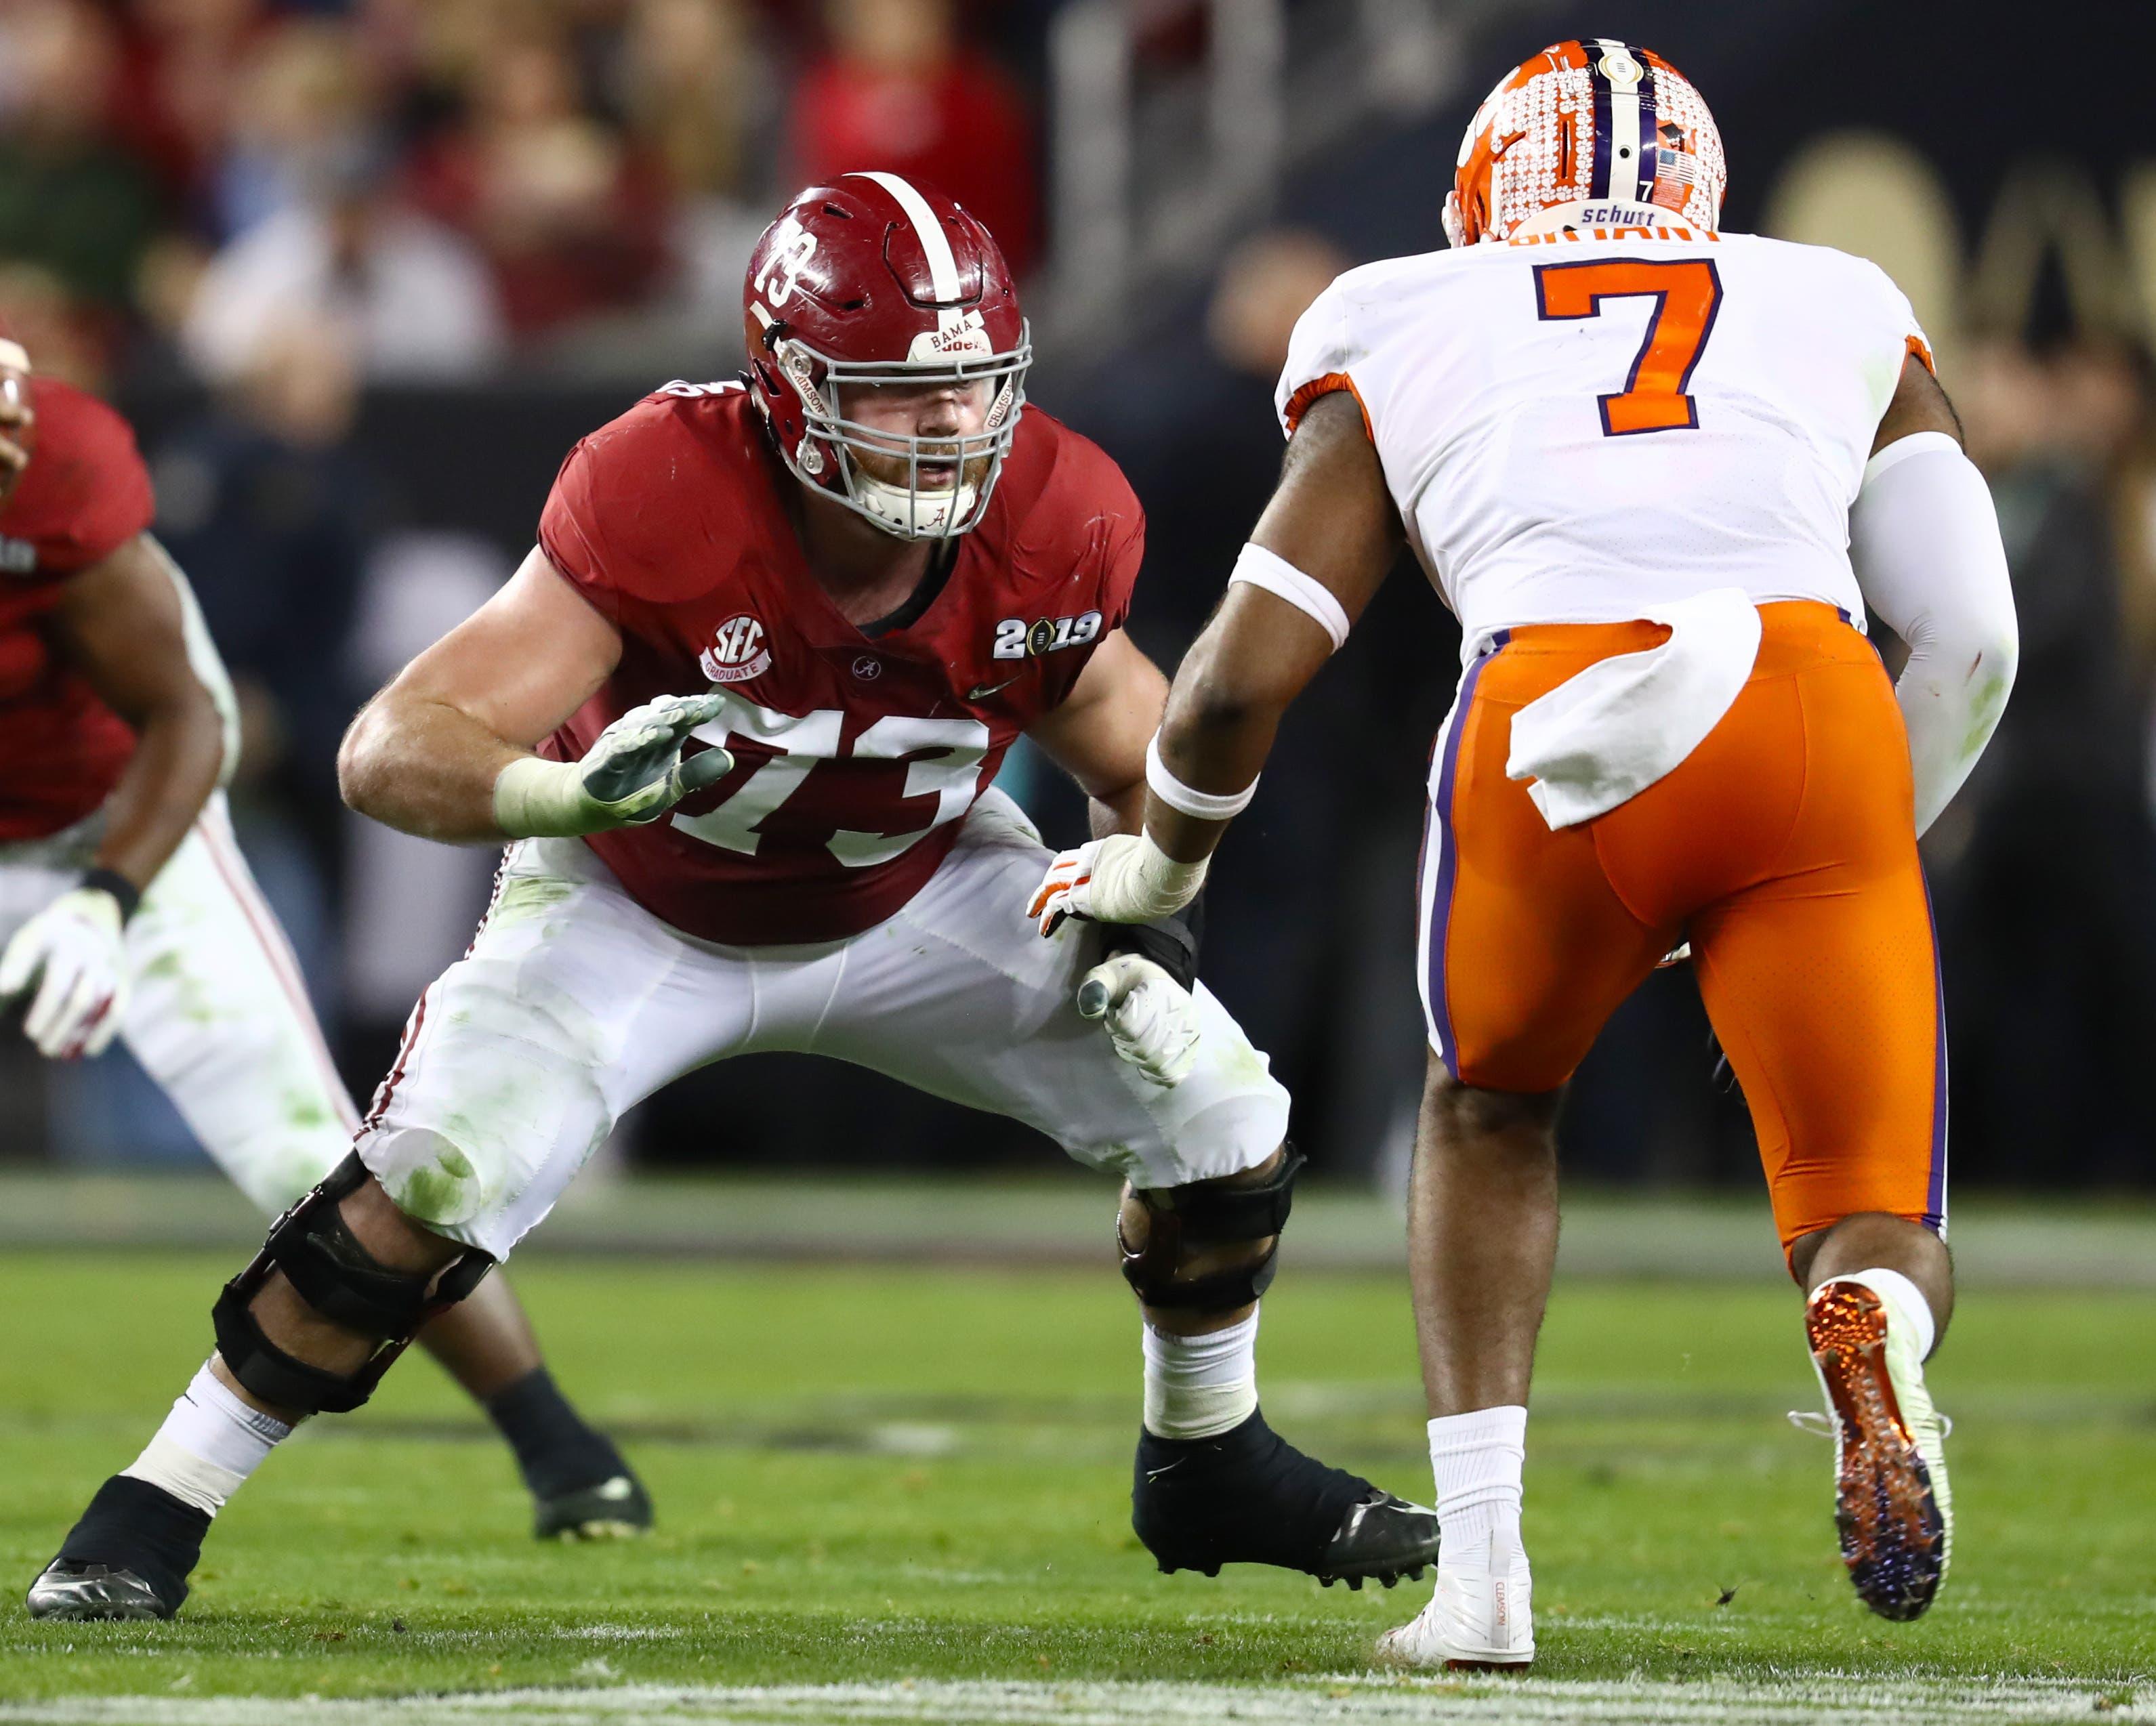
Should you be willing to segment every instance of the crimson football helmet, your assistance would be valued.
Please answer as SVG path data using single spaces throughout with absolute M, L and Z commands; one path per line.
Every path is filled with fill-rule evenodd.
M 1611 38 L 1558 43 L 1506 75 L 1477 110 L 1460 147 L 1454 188 L 1447 198 L 1443 226 L 1455 247 L 1581 227 L 1643 226 L 1671 222 L 1711 233 L 1717 229 L 1727 176 L 1722 144 L 1712 117 L 1697 90 L 1661 56 Z
M 859 172 L 800 192 L 765 232 L 752 253 L 743 294 L 750 384 L 787 464 L 795 475 L 892 534 L 909 539 L 948 538 L 978 525 L 1014 435 L 1032 351 L 1009 267 L 987 228 L 951 198 L 888 172 Z M 849 415 L 858 391 L 944 382 L 978 392 L 981 428 L 958 436 L 921 437 L 877 429 Z M 924 468 L 947 484 L 923 485 Z

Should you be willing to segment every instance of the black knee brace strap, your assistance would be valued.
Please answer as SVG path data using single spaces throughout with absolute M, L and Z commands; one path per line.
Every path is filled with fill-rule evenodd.
M 1179 912 L 1146 924 L 1101 924 L 1102 955 L 1133 954 L 1157 963 L 1186 991 L 1195 987 L 1204 917 L 1203 893 Z
M 1164 1309 L 1227 1310 L 1255 1303 L 1270 1285 L 1276 1271 L 1277 1240 L 1255 1264 L 1178 1281 L 1174 1274 L 1186 1252 L 1278 1237 L 1291 1211 L 1293 1186 L 1306 1160 L 1291 1145 L 1286 1145 L 1280 1167 L 1262 1184 L 1132 1191 L 1149 1216 L 1145 1244 L 1133 1251 L 1117 1228 L 1123 1274 L 1143 1304 Z
M 352 1234 L 339 1214 L 339 1203 L 368 1179 L 368 1172 L 354 1153 L 275 1223 L 263 1248 L 247 1268 L 226 1285 L 212 1312 L 219 1355 L 243 1387 L 267 1403 L 299 1412 L 344 1412 L 360 1406 L 425 1320 L 468 1295 L 493 1266 L 492 1257 L 474 1249 L 436 1276 L 396 1271 L 377 1262 Z M 324 1319 L 382 1344 L 357 1372 L 346 1376 L 316 1367 L 286 1353 L 269 1339 L 250 1311 L 252 1302 L 274 1271 L 281 1271 L 302 1299 Z

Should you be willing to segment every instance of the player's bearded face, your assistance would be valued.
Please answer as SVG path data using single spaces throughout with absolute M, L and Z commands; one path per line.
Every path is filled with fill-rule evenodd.
M 0 508 L 5 507 L 20 474 L 28 463 L 34 415 L 30 404 L 29 380 L 27 367 L 15 363 L 20 351 L 0 340 Z
M 989 379 L 957 380 L 945 378 L 914 383 L 843 385 L 839 407 L 844 417 L 891 440 L 888 448 L 880 448 L 859 434 L 850 447 L 854 459 L 867 479 L 902 489 L 912 483 L 923 493 L 952 491 L 960 484 L 961 449 L 957 439 L 980 437 L 985 431 L 996 384 Z M 992 456 L 983 452 L 963 461 L 963 481 L 978 488 L 986 481 Z M 907 440 L 920 438 L 918 468 L 911 465 Z

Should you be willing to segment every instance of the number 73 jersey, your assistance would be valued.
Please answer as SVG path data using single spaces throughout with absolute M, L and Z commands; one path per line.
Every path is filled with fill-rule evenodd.
M 563 465 L 542 515 L 539 542 L 552 564 L 622 633 L 622 659 L 607 682 L 542 749 L 552 760 L 577 760 L 613 720 L 659 695 L 721 692 L 727 711 L 696 736 L 734 751 L 734 771 L 657 822 L 591 836 L 586 842 L 644 909 L 691 935 L 736 946 L 822 942 L 859 935 L 897 912 L 933 874 L 1016 736 L 1065 699 L 1096 645 L 1125 619 L 1142 551 L 1142 513 L 1119 469 L 1097 447 L 1029 407 L 980 525 L 955 540 L 945 581 L 912 621 L 871 638 L 844 618 L 805 565 L 791 508 L 823 508 L 777 460 L 751 399 L 739 387 L 673 384 L 578 443 Z
M 1296 325 L 1277 401 L 1287 431 L 1325 393 L 1353 391 L 1418 559 L 1462 623 L 1467 649 L 1500 629 L 1543 622 L 1623 621 L 1717 587 L 1740 586 L 1757 602 L 1815 599 L 1863 615 L 1848 556 L 1848 512 L 1906 359 L 1931 356 L 1907 300 L 1876 265 L 1832 249 L 1671 226 L 1573 231 L 1378 263 L 1342 275 Z

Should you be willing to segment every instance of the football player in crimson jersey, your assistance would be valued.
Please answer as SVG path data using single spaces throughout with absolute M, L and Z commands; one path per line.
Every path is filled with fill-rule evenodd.
M 41 1052 L 57 1059 L 97 1053 L 119 1035 L 166 1092 L 212 1156 L 251 1199 L 273 1215 L 305 1192 L 346 1155 L 358 1117 L 324 1048 L 291 952 L 235 845 L 220 783 L 236 755 L 237 723 L 228 685 L 181 575 L 146 530 L 153 514 L 150 482 L 124 420 L 90 397 L 31 372 L 21 348 L 0 340 L 0 998 Z M 505 1288 L 439 1319 L 423 1340 L 505 1430 L 536 1498 L 539 1533 L 624 1531 L 649 1522 L 649 1501 L 613 1446 L 579 1419 L 552 1383 L 516 1298 Z M 206 1525 L 217 1477 L 214 1455 L 182 1487 L 181 1508 Z M 147 1455 L 111 1488 L 117 1498 L 168 1496 L 142 1478 Z M 197 1384 L 181 1406 L 217 1396 L 239 1406 L 222 1387 Z
M 418 1319 L 463 1293 L 538 1222 L 627 1108 L 688 1069 L 753 1049 L 819 1051 L 1038 1127 L 1084 1163 L 1122 1175 L 1122 1267 L 1144 1309 L 1145 1416 L 1133 1478 L 1134 1524 L 1164 1570 L 1263 1561 L 1353 1582 L 1418 1573 L 1435 1553 L 1433 1514 L 1296 1451 L 1265 1426 L 1254 1385 L 1256 1315 L 1300 1159 L 1282 1143 L 1288 1099 L 1234 1022 L 1195 979 L 1189 925 L 1037 935 L 1014 902 L 1050 855 L 1016 805 L 989 786 L 1009 745 L 1026 734 L 1086 786 L 1101 832 L 1133 822 L 1166 683 L 1121 631 L 1142 548 L 1139 507 L 1111 462 L 1022 398 L 1029 351 L 1007 265 L 985 228 L 951 200 L 889 174 L 857 174 L 801 194 L 760 240 L 744 291 L 750 368 L 741 383 L 668 386 L 574 448 L 544 508 L 536 547 L 502 594 L 412 664 L 354 723 L 341 761 L 347 801 L 398 828 L 455 843 L 513 843 L 471 951 L 424 993 L 346 1166 L 290 1216 L 218 1304 L 213 1374 L 249 1411 L 284 1422 L 363 1399 Z M 50 1575 L 101 1565 L 169 1600 L 193 1559 L 200 1528 L 133 1506 L 117 1518 L 94 1505 Z

